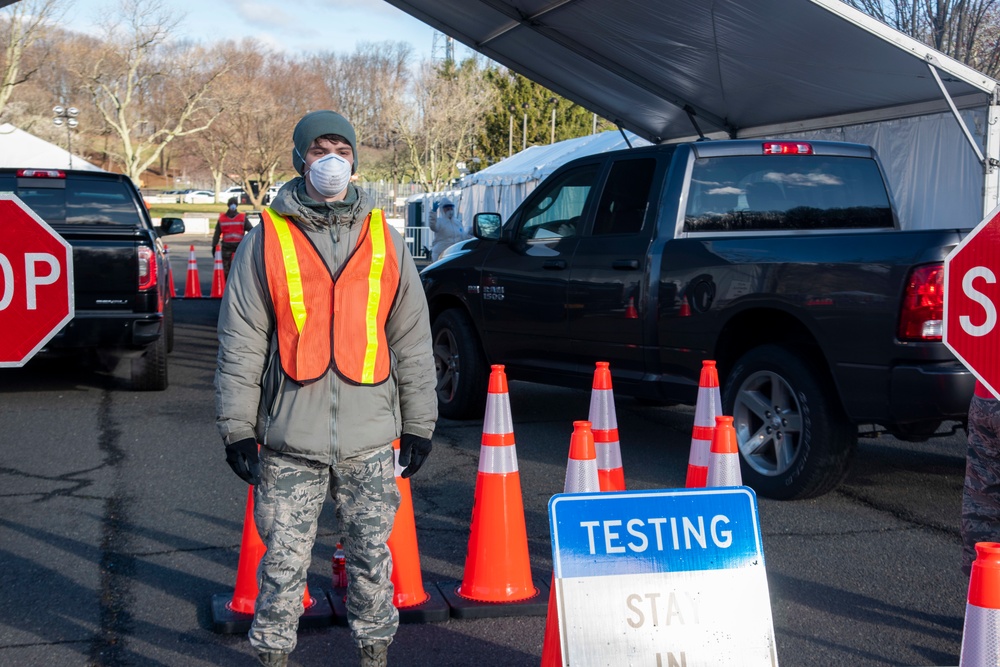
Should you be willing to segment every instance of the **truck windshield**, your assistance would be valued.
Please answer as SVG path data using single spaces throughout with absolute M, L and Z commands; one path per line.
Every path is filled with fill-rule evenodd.
M 51 224 L 106 224 L 135 226 L 137 219 L 137 203 L 125 183 L 115 180 L 92 180 L 84 178 L 75 179 L 71 176 L 65 179 L 16 178 L 16 185 L 5 178 L 0 183 L 0 192 L 13 192 L 42 219 Z
M 875 228 L 893 228 L 894 220 L 887 191 L 876 162 L 870 159 L 834 156 L 809 156 L 761 155 L 702 158 L 695 161 L 689 188 L 684 226 L 686 232 L 722 231 L 811 230 Z

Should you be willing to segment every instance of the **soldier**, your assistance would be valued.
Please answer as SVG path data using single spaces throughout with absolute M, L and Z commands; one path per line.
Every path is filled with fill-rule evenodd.
M 357 164 L 355 129 L 340 114 L 323 110 L 306 114 L 293 129 L 293 164 L 300 175 L 281 188 L 271 206 L 237 250 L 218 322 L 219 349 L 216 382 L 217 422 L 232 470 L 255 487 L 255 524 L 267 548 L 258 575 L 260 589 L 249 637 L 261 664 L 285 666 L 294 644 L 318 517 L 328 490 L 334 503 L 346 553 L 348 621 L 364 667 L 383 666 L 398 623 L 390 577 L 391 561 L 387 541 L 399 501 L 391 442 L 400 437 L 399 463 L 406 478 L 416 472 L 429 454 L 437 410 L 429 317 L 417 270 L 403 240 L 371 203 L 367 194 L 349 182 Z
M 228 280 L 232 258 L 245 233 L 251 231 L 252 225 L 246 218 L 245 214 L 238 212 L 238 201 L 236 197 L 231 197 L 227 203 L 227 210 L 219 216 L 214 232 L 212 242 L 213 250 L 218 247 L 219 241 L 222 240 L 221 255 L 223 263 L 224 276 Z
M 968 443 L 966 469 L 963 492 L 961 530 L 963 541 L 962 566 L 966 575 L 971 574 L 971 566 L 976 557 L 975 546 L 977 542 L 1000 542 L 1000 401 L 982 383 L 978 381 L 970 405 L 968 419 Z

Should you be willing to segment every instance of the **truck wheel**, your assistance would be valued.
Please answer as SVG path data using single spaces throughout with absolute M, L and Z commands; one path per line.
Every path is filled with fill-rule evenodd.
M 171 353 L 174 348 L 174 326 L 173 303 L 171 300 L 167 305 L 164 311 L 163 325 L 164 327 L 164 334 L 166 338 L 166 349 L 167 353 Z
M 726 380 L 723 401 L 725 412 L 733 416 L 739 444 L 743 482 L 762 496 L 775 499 L 798 499 L 821 495 L 835 488 L 845 476 L 857 442 L 857 429 L 847 420 L 830 384 L 812 364 L 794 350 L 773 345 L 766 345 L 751 350 L 738 361 Z
M 441 313 L 432 324 L 433 350 L 437 379 L 436 390 L 440 415 L 450 419 L 466 419 L 481 418 L 484 413 L 488 382 L 485 359 L 480 347 L 477 335 L 472 324 L 464 313 L 457 309 L 450 309 Z
M 161 335 L 154 343 L 147 347 L 143 355 L 131 360 L 131 389 L 138 391 L 158 391 L 165 390 L 168 386 L 167 353 L 166 335 Z

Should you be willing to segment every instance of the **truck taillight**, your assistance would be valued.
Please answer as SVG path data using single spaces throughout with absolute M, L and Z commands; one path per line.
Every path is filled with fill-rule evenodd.
M 155 288 L 157 284 L 157 275 L 156 258 L 153 249 L 147 246 L 139 246 L 138 251 L 138 290 L 143 291 Z
M 918 267 L 912 270 L 908 279 L 902 305 L 898 333 L 898 339 L 905 341 L 938 341 L 942 340 L 944 291 L 943 285 L 944 271 L 942 263 Z
M 768 155 L 786 154 L 803 155 L 809 155 L 813 154 L 812 144 L 799 142 L 763 142 L 763 154 Z
M 44 169 L 19 169 L 16 173 L 17 177 L 30 178 L 53 178 L 66 179 L 66 173 L 60 170 Z

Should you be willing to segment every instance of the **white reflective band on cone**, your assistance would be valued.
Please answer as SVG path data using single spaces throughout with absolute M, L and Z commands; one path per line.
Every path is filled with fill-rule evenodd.
M 613 391 L 605 389 L 592 389 L 590 408 L 589 411 L 589 421 L 591 421 L 593 430 L 606 430 L 617 429 L 616 415 L 614 410 L 613 395 Z
M 623 468 L 619 443 L 618 441 L 606 443 L 595 442 L 597 462 L 597 467 L 603 470 Z
M 709 465 L 711 446 L 711 441 L 692 438 L 691 447 L 689 458 L 689 465 L 707 468 Z
M 721 454 L 711 453 L 706 484 L 709 487 L 742 486 L 742 481 L 738 454 Z
M 567 466 L 564 488 L 564 493 L 600 492 L 600 487 L 596 460 L 583 460 L 569 459 Z
M 960 667 L 983 667 L 1000 665 L 1000 610 L 983 608 L 967 603 L 961 649 Z
M 505 446 L 489 446 L 485 445 L 481 447 L 479 465 L 478 469 L 480 473 L 494 474 L 505 474 L 518 472 L 516 452 L 516 448 L 514 444 Z
M 488 394 L 484 420 L 483 432 L 493 434 L 505 434 L 513 432 L 511 413 L 509 399 L 509 394 L 505 393 L 499 394 L 491 393 Z

